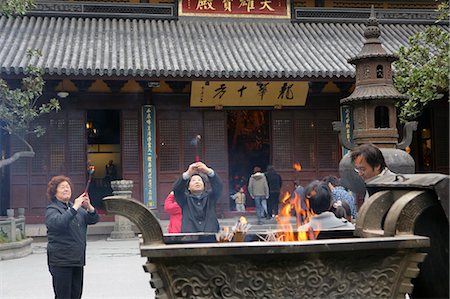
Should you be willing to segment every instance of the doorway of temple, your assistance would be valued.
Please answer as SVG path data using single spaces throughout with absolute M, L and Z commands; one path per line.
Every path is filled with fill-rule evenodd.
M 111 182 L 113 180 L 121 179 L 121 156 L 120 133 L 120 110 L 88 110 L 86 117 L 87 156 L 87 160 L 89 164 L 93 165 L 95 169 L 88 192 L 94 206 L 102 213 L 104 210 L 102 202 L 102 198 L 108 195 L 112 195 Z
M 254 209 L 254 203 L 247 191 L 247 184 L 255 166 L 259 166 L 264 172 L 270 161 L 270 115 L 269 111 L 259 110 L 232 110 L 227 112 L 228 136 L 229 170 L 229 192 L 230 210 L 236 210 L 235 204 L 230 196 L 239 190 L 243 186 L 247 196 L 246 208 Z

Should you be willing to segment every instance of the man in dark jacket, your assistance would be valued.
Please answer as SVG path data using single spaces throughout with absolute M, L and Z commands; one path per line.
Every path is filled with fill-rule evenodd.
M 70 201 L 72 194 L 73 186 L 70 179 L 64 176 L 55 176 L 49 181 L 47 189 L 47 196 L 51 201 L 46 210 L 46 222 L 48 241 L 47 250 L 47 254 L 49 270 L 52 276 L 55 298 L 81 298 L 83 285 L 83 273 L 85 261 L 87 225 L 97 223 L 100 217 L 90 202 L 88 195 L 85 192 L 75 199 L 73 205 Z
M 278 209 L 280 192 L 282 184 L 282 180 L 281 176 L 277 173 L 272 165 L 268 165 L 267 170 L 265 174 L 268 184 L 269 188 L 269 192 L 268 205 L 267 203 L 268 209 L 268 218 L 277 216 L 278 214 Z
M 187 171 L 183 173 L 181 177 L 176 181 L 173 187 L 175 198 L 182 211 L 182 220 L 181 233 L 207 232 L 215 233 L 219 231 L 219 225 L 216 213 L 216 203 L 221 195 L 223 187 L 223 183 L 213 169 L 209 168 L 203 162 L 195 162 L 188 167 Z M 211 186 L 211 191 L 206 191 L 205 186 L 206 180 L 205 175 L 208 176 Z

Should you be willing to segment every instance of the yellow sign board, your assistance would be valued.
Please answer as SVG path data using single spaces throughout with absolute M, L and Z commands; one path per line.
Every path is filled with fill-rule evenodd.
M 288 81 L 193 81 L 191 89 L 191 107 L 244 106 L 273 106 L 277 107 L 288 106 L 305 106 L 309 86 L 308 82 Z

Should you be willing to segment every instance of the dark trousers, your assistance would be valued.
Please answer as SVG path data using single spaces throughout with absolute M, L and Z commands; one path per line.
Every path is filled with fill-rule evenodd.
M 55 299 L 77 299 L 81 298 L 83 285 L 83 267 L 67 267 L 49 266 L 49 270 L 52 276 L 53 287 L 55 295 Z
M 268 212 L 268 217 L 272 216 L 273 215 L 278 215 L 278 211 L 279 197 L 280 192 L 270 192 L 268 202 L 267 200 Z

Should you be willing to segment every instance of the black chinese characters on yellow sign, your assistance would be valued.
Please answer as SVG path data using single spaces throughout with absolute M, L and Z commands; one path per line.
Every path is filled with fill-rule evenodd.
M 308 82 L 288 81 L 233 81 L 229 82 L 219 81 L 193 81 L 191 91 L 191 107 L 198 107 L 236 106 L 272 106 L 276 107 L 289 106 L 304 106 L 308 93 Z

